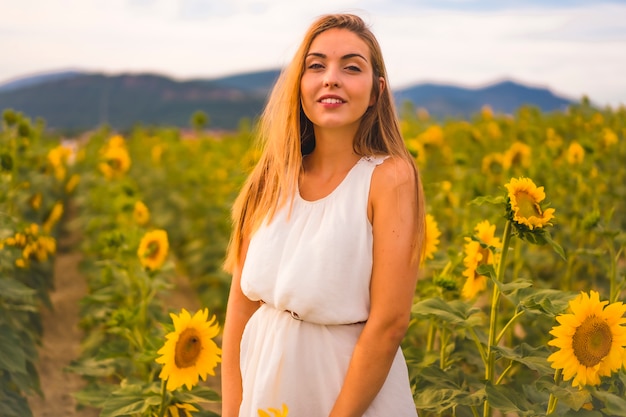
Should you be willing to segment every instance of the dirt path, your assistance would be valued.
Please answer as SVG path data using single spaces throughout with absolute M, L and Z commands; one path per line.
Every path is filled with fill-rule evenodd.
M 78 266 L 81 259 L 80 252 L 61 253 L 56 257 L 54 269 L 55 290 L 50 294 L 53 310 L 46 310 L 42 311 L 43 319 L 43 343 L 39 350 L 39 360 L 37 366 L 44 398 L 36 396 L 28 399 L 34 417 L 72 417 L 76 416 L 87 417 L 98 416 L 98 411 L 93 409 L 76 410 L 76 402 L 71 394 L 84 386 L 82 378 L 78 375 L 72 373 L 64 372 L 64 368 L 69 365 L 71 361 L 78 357 L 82 332 L 78 326 L 79 316 L 79 301 L 86 293 L 87 287 L 84 279 L 78 270 Z
M 73 233 L 60 240 L 59 246 L 60 250 L 55 260 L 54 271 L 54 290 L 50 294 L 53 310 L 43 310 L 43 342 L 39 349 L 39 359 L 37 368 L 44 397 L 35 396 L 29 397 L 28 401 L 34 417 L 98 417 L 99 409 L 76 409 L 77 404 L 71 393 L 78 391 L 85 385 L 80 376 L 63 370 L 80 355 L 80 343 L 83 337 L 83 332 L 78 326 L 80 314 L 79 302 L 87 294 L 87 284 L 79 269 L 82 256 L 76 249 L 75 243 L 80 237 Z M 192 312 L 201 307 L 196 294 L 186 278 L 177 276 L 174 283 L 176 288 L 167 296 L 167 307 L 175 311 L 183 307 Z M 219 376 L 207 380 L 207 385 L 219 391 Z M 219 404 L 202 404 L 206 408 L 219 413 Z M 63 248 L 69 249 L 64 253 Z

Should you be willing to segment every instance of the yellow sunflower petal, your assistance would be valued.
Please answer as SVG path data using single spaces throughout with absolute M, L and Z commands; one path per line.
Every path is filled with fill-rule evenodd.
M 626 311 L 626 307 L 620 302 L 610 304 L 606 301 L 601 301 L 598 292 L 590 291 L 589 294 L 583 292 L 568 303 L 573 314 L 564 314 L 557 317 L 558 326 L 553 327 L 550 332 L 555 338 L 549 341 L 548 345 L 561 349 L 548 356 L 548 360 L 553 368 L 563 370 L 563 380 L 569 380 L 573 378 L 572 386 L 599 385 L 602 377 L 609 376 L 624 365 L 624 347 L 626 343 L 626 328 L 623 324 L 623 315 Z
M 174 331 L 166 335 L 166 341 L 163 347 L 156 352 L 160 355 L 155 361 L 164 365 L 158 377 L 167 381 L 166 388 L 172 391 L 184 385 L 189 389 L 198 383 L 200 378 L 206 380 L 207 375 L 215 375 L 215 368 L 221 360 L 221 350 L 212 339 L 219 333 L 219 327 L 214 316 L 208 321 L 208 309 L 199 310 L 192 317 L 187 310 L 182 309 L 179 315 L 171 314 L 171 318 L 174 323 Z

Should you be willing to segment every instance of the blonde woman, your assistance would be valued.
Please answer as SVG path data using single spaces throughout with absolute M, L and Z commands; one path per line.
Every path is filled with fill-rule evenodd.
M 418 173 L 401 137 L 379 43 L 361 18 L 352 14 L 323 15 L 310 26 L 293 60 L 280 76 L 262 116 L 259 134 L 264 146 L 262 156 L 244 186 L 233 208 L 234 228 L 226 264 L 233 276 L 224 328 L 222 375 L 222 417 L 257 417 L 258 409 L 279 408 L 286 403 L 291 417 L 392 417 L 416 416 L 407 369 L 400 345 L 407 329 L 425 232 L 424 201 Z

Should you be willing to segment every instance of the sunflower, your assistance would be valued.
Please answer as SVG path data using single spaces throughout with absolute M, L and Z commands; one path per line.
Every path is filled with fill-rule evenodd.
M 34 210 L 37 211 L 41 207 L 42 201 L 42 194 L 40 193 L 36 193 L 29 199 L 29 203 Z
M 164 230 L 153 230 L 145 234 L 141 240 L 139 246 L 137 253 L 141 263 L 144 267 L 153 270 L 159 269 L 165 261 L 167 257 L 169 246 L 167 232 Z
M 176 404 L 171 405 L 167 408 L 168 412 L 168 416 L 173 417 L 179 417 L 182 415 L 185 417 L 192 417 L 191 411 L 198 412 L 196 411 L 200 411 L 191 404 L 176 403 Z
M 609 147 L 618 143 L 619 140 L 617 135 L 614 131 L 609 128 L 604 128 L 602 134 L 602 143 L 605 147 Z
M 433 259 L 435 253 L 437 249 L 439 242 L 439 238 L 441 234 L 436 221 L 432 215 L 428 214 L 426 216 L 426 237 L 424 251 L 422 259 Z
M 491 248 L 499 249 L 502 245 L 500 238 L 495 236 L 496 225 L 492 225 L 486 220 L 479 223 L 475 228 L 476 236 L 477 240 L 467 237 L 465 238 L 466 242 L 464 249 L 465 257 L 463 261 L 466 268 L 462 274 L 467 278 L 462 290 L 462 296 L 466 299 L 471 299 L 486 288 L 487 278 L 476 273 L 478 266 L 494 264 L 496 257 Z
M 505 152 L 504 157 L 506 166 L 510 167 L 515 166 L 526 168 L 530 167 L 531 161 L 531 155 L 532 151 L 531 147 L 523 143 L 518 141 L 513 143 L 509 149 Z
M 56 179 L 60 181 L 64 179 L 66 174 L 66 167 L 68 160 L 71 155 L 71 150 L 61 145 L 56 146 L 58 147 L 53 148 L 49 151 L 47 155 L 47 159 L 53 169 Z
M 508 169 L 507 161 L 502 153 L 491 153 L 484 156 L 481 163 L 481 172 L 486 175 L 495 176 L 499 175 L 504 171 Z
M 125 147 L 117 146 L 111 147 L 105 149 L 102 156 L 102 161 L 99 165 L 99 169 L 107 179 L 112 179 L 121 177 L 130 169 L 131 161 L 129 154 Z
M 425 146 L 432 145 L 430 146 L 441 147 L 444 143 L 444 133 L 442 128 L 438 125 L 430 125 L 424 132 L 420 133 L 417 137 L 418 142 Z
M 55 225 L 61 218 L 64 210 L 62 202 L 56 202 L 53 207 L 50 213 L 44 223 L 43 226 L 44 231 L 50 232 Z
M 259 417 L 287 417 L 288 415 L 288 407 L 284 403 L 281 410 L 280 410 L 273 408 L 268 408 L 267 412 L 261 409 L 258 410 Z
M 141 201 L 137 201 L 134 206 L 133 217 L 136 223 L 140 225 L 143 225 L 147 224 L 150 218 L 150 214 L 149 210 L 145 204 Z
M 108 148 L 125 148 L 126 144 L 124 137 L 118 134 L 116 134 L 109 139 L 106 146 Z
M 531 230 L 535 228 L 541 228 L 547 225 L 551 225 L 550 221 L 554 216 L 554 209 L 550 208 L 543 210 L 539 203 L 545 199 L 545 195 L 543 187 L 537 187 L 532 180 L 523 177 L 518 179 L 513 178 L 509 183 L 504 186 L 508 189 L 509 218 L 519 226 L 526 227 Z
M 574 378 L 571 385 L 581 387 L 587 385 L 600 385 L 600 377 L 609 375 L 623 366 L 624 356 L 624 348 L 626 344 L 626 327 L 622 326 L 626 321 L 623 316 L 626 311 L 626 306 L 621 301 L 610 304 L 606 301 L 600 301 L 598 292 L 590 291 L 589 295 L 583 292 L 570 302 L 569 306 L 572 313 L 559 315 L 556 319 L 561 325 L 553 327 L 549 333 L 556 337 L 547 343 L 560 349 L 550 355 L 548 359 L 554 369 L 562 369 L 564 381 Z
M 183 308 L 180 315 L 170 314 L 174 324 L 174 331 L 166 335 L 166 342 L 158 352 L 161 356 L 156 359 L 157 363 L 164 364 L 159 376 L 163 380 L 167 380 L 166 388 L 171 392 L 184 385 L 189 389 L 198 383 L 199 377 L 206 381 L 207 374 L 215 375 L 214 369 L 221 360 L 221 350 L 212 339 L 219 334 L 219 326 L 214 315 L 208 322 L 208 309 L 199 310 L 192 316 Z
M 80 176 L 77 174 L 73 174 L 66 183 L 65 188 L 66 193 L 71 194 L 75 189 L 79 183 L 80 181 Z
M 585 151 L 583 147 L 577 142 L 572 142 L 569 147 L 567 153 L 567 160 L 570 165 L 578 165 L 582 163 L 585 155 Z

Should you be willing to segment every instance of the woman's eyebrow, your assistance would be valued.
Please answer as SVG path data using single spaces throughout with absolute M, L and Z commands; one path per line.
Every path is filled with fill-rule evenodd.
M 358 58 L 360 58 L 366 62 L 368 62 L 368 60 L 362 55 L 358 53 L 348 53 L 350 54 L 343 55 L 340 60 L 345 60 L 357 57 Z M 307 54 L 306 58 L 308 58 L 312 56 L 324 59 L 327 58 L 327 55 L 322 53 L 316 52 L 311 52 Z

